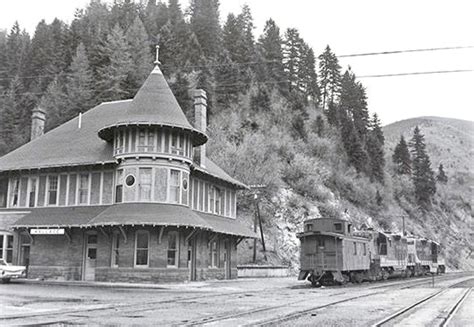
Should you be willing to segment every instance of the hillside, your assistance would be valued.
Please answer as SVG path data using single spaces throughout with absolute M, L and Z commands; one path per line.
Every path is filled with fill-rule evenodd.
M 384 127 L 386 146 L 385 185 L 371 182 L 345 164 L 346 158 L 341 148 L 340 136 L 329 128 L 326 136 L 318 137 L 310 133 L 307 142 L 290 145 L 286 144 L 283 121 L 279 130 L 252 132 L 246 136 L 259 151 L 247 149 L 245 144 L 232 145 L 233 155 L 227 158 L 228 150 L 211 145 L 211 153 L 215 159 L 241 179 L 248 181 L 263 176 L 271 176 L 270 180 L 281 179 L 260 201 L 266 240 L 268 262 L 290 264 L 297 270 L 299 242 L 294 235 L 301 230 L 304 219 L 325 216 L 340 216 L 352 221 L 357 228 L 363 224 L 385 230 L 402 232 L 402 217 L 405 217 L 406 231 L 411 234 L 430 238 L 440 242 L 443 246 L 448 265 L 452 269 L 473 269 L 472 247 L 474 243 L 472 231 L 473 186 L 472 155 L 472 122 L 434 117 L 423 117 L 398 122 Z M 437 174 L 437 166 L 441 161 L 446 167 L 446 172 L 449 179 L 447 185 L 437 184 L 437 190 L 429 210 L 421 210 L 414 200 L 413 184 L 410 178 L 396 175 L 391 160 L 393 149 L 401 134 L 409 141 L 417 124 L 425 135 L 428 152 L 431 157 L 433 169 Z M 243 242 L 240 249 L 241 262 L 249 262 L 252 257 L 252 242 Z M 240 208 L 242 216 L 246 217 L 250 226 L 253 222 L 254 204 L 243 202 Z M 228 130 L 233 128 L 219 120 L 220 129 Z M 234 115 L 232 125 L 237 124 L 241 121 Z M 377 203 L 377 191 L 382 196 L 381 204 Z M 261 247 L 257 258 L 263 262 Z M 268 147 L 275 149 L 272 154 L 266 152 Z M 312 117 L 305 123 L 311 127 Z M 285 152 L 283 157 L 275 154 Z
M 420 117 L 399 121 L 388 125 L 383 128 L 386 142 L 386 150 L 389 154 L 393 153 L 394 148 L 400 139 L 400 135 L 404 136 L 407 141 L 412 137 L 415 126 L 418 126 L 424 133 L 427 145 L 427 149 L 430 156 L 432 164 L 435 169 L 441 162 L 447 171 L 452 173 L 461 174 L 468 173 L 471 177 L 474 172 L 474 122 L 470 121 L 456 119 L 437 117 Z

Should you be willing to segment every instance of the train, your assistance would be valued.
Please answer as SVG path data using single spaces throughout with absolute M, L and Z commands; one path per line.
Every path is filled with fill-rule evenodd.
M 441 252 L 441 245 L 433 240 L 366 228 L 356 231 L 350 221 L 333 218 L 317 218 L 304 221 L 304 230 L 296 235 L 300 241 L 300 270 L 298 280 L 309 280 L 313 286 L 351 283 L 359 283 L 366 281 L 384 280 L 394 277 L 407 277 L 444 273 L 446 268 L 444 259 Z

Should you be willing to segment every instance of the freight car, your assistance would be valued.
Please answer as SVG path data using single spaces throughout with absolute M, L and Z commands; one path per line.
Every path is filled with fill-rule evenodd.
M 300 260 L 300 271 L 298 279 L 307 279 L 314 285 L 338 283 L 343 284 L 349 281 L 359 283 L 365 280 L 379 280 L 399 276 L 405 277 L 425 274 L 429 272 L 445 272 L 444 261 L 439 257 L 440 247 L 438 243 L 426 239 L 408 238 L 401 235 L 367 229 L 360 231 L 354 231 L 350 222 L 341 219 L 327 218 L 305 220 L 304 231 L 296 235 L 301 241 Z

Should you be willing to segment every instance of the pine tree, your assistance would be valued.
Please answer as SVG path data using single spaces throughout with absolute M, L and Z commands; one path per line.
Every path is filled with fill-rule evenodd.
M 5 59 L 4 65 L 6 69 L 8 78 L 12 78 L 16 76 L 29 76 L 30 73 L 27 74 L 28 68 L 28 61 L 30 49 L 30 38 L 28 34 L 20 29 L 18 22 L 15 23 L 7 36 L 4 55 Z M 10 79 L 2 81 L 5 89 L 9 87 Z
M 129 76 L 133 66 L 132 58 L 129 52 L 129 47 L 125 35 L 120 26 L 116 25 L 109 34 L 105 43 L 100 50 L 107 59 L 107 63 L 103 66 L 99 68 L 101 79 L 99 83 L 99 92 L 98 96 L 101 101 L 116 100 L 122 99 L 129 95 L 130 90 L 128 83 Z
M 67 77 L 66 89 L 68 100 L 68 105 L 64 110 L 65 119 L 67 120 L 77 115 L 90 109 L 94 105 L 93 79 L 91 70 L 84 45 L 81 42 L 76 49 L 76 53 L 69 69 L 70 71 Z
M 448 180 L 448 178 L 444 171 L 444 168 L 442 164 L 440 164 L 438 168 L 438 173 L 436 177 L 436 180 L 441 184 L 447 184 Z
M 192 29 L 196 36 L 206 58 L 207 59 L 216 58 L 221 50 L 221 28 L 219 22 L 219 4 L 218 0 L 192 0 L 190 7 L 190 21 Z
M 131 54 L 132 64 L 128 84 L 129 89 L 128 93 L 131 98 L 143 83 L 153 67 L 153 58 L 150 49 L 150 45 L 146 31 L 141 19 L 137 16 L 127 32 L 126 35 L 128 46 L 127 52 Z
M 283 63 L 288 82 L 288 87 L 290 92 L 299 91 L 299 86 L 298 84 L 299 80 L 299 72 L 301 64 L 301 60 L 303 41 L 300 36 L 298 31 L 293 28 L 288 28 L 285 34 L 284 46 L 283 51 L 284 58 Z
M 128 30 L 130 26 L 132 26 L 138 16 L 139 8 L 139 4 L 132 0 L 115 0 L 111 8 L 110 13 L 111 20 L 110 22 L 111 26 L 119 25 L 124 30 Z
M 72 117 L 68 111 L 68 105 L 70 101 L 66 93 L 66 90 L 63 82 L 63 78 L 57 76 L 49 85 L 46 92 L 41 99 L 40 104 L 40 108 L 44 109 L 47 115 L 47 119 L 46 123 L 45 130 L 50 130 L 60 125 Z
M 278 88 L 283 95 L 287 94 L 286 82 L 284 84 L 285 74 L 283 64 L 283 43 L 279 28 L 274 21 L 271 19 L 266 22 L 263 33 L 259 39 L 257 48 L 263 62 L 263 67 L 265 67 L 262 76 L 259 77 L 259 81 L 269 81 L 275 83 L 275 88 Z
M 384 182 L 384 168 L 385 164 L 384 147 L 384 137 L 383 132 L 381 128 L 380 122 L 376 113 L 374 113 L 372 119 L 370 123 L 370 129 L 366 145 L 367 153 L 369 158 L 370 164 L 370 168 L 369 175 L 371 180 L 375 180 L 383 184 Z
M 315 65 L 315 58 L 313 50 L 304 42 L 302 49 L 302 55 L 300 68 L 298 73 L 299 77 L 299 81 L 300 89 L 303 93 L 306 99 L 315 104 L 319 103 L 320 92 L 317 79 L 317 75 Z
M 0 155 L 1 155 L 25 143 L 29 140 L 30 135 L 31 115 L 31 111 L 36 101 L 35 97 L 27 92 L 19 77 L 15 77 L 11 81 L 9 88 L 2 94 L 0 94 L 1 99 L 0 118 Z
M 402 175 L 411 175 L 411 166 L 412 164 L 409 150 L 406 142 L 402 134 L 399 143 L 395 146 L 394 152 L 392 156 L 392 160 L 396 166 L 396 170 L 397 174 Z
M 368 158 L 363 145 L 355 128 L 354 123 L 346 110 L 339 111 L 340 118 L 339 119 L 340 124 L 342 141 L 348 157 L 349 163 L 351 165 L 355 168 L 357 172 L 368 172 Z
M 329 109 L 329 104 L 336 102 L 338 99 L 341 81 L 341 77 L 340 73 L 341 67 L 338 62 L 337 56 L 333 53 L 328 45 L 323 53 L 318 57 L 319 61 L 319 81 L 321 94 L 322 108 L 325 110 Z
M 426 147 L 423 134 L 421 132 L 417 125 L 410 143 L 411 151 L 413 159 L 412 174 L 412 178 L 415 189 L 415 196 L 419 205 L 426 207 L 430 202 L 431 198 L 436 192 L 436 185 L 433 171 L 432 171 L 429 157 L 426 151 Z

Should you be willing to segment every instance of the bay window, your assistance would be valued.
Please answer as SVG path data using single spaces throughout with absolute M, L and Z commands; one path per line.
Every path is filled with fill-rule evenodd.
M 152 178 L 152 169 L 150 168 L 140 168 L 139 171 L 139 199 L 142 201 L 151 201 Z

